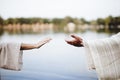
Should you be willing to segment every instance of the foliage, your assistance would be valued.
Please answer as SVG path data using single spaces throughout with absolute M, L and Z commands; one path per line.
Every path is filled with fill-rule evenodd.
M 0 15 L 0 25 L 3 25 L 4 24 L 4 20 Z
M 48 23 L 46 24 L 52 23 L 54 26 L 54 30 L 57 31 L 63 31 L 65 26 L 69 23 L 71 22 L 75 24 L 77 26 L 82 25 L 84 26 L 86 24 L 90 25 L 94 25 L 94 27 L 99 26 L 97 25 L 101 25 L 105 27 L 101 29 L 104 29 L 102 30 L 106 29 L 108 30 L 107 26 L 108 28 L 109 26 L 109 30 L 114 31 L 112 30 L 116 31 L 117 29 L 117 32 L 120 31 L 120 29 L 118 29 L 118 26 L 120 26 L 120 16 L 115 17 L 111 16 L 109 16 L 105 18 L 99 18 L 95 20 L 88 21 L 83 18 L 75 18 L 68 16 L 67 16 L 63 18 L 52 18 L 54 19 L 42 18 L 36 17 L 26 18 L 20 17 L 22 18 L 10 18 L 6 19 L 6 20 L 1 17 L 0 18 L 0 27 L 4 27 L 4 25 L 15 24 L 21 24 L 19 25 L 25 24 L 29 24 L 29 25 L 38 23 L 40 24 L 44 24 Z
M 5 25 L 10 24 L 18 24 L 16 23 L 24 24 L 28 24 L 43 23 L 52 23 L 56 25 L 64 25 L 70 22 L 72 22 L 76 24 L 88 24 L 92 23 L 93 24 L 94 23 L 100 25 L 108 25 L 112 23 L 116 24 L 120 24 L 120 16 L 116 17 L 109 16 L 105 18 L 99 18 L 96 20 L 87 21 L 83 18 L 77 19 L 79 18 L 73 18 L 69 16 L 64 17 L 66 18 L 55 18 L 51 19 L 43 18 L 34 18 L 36 17 L 30 18 L 21 18 L 23 17 L 19 18 L 9 18 L 5 20 L 1 17 L 0 18 L 0 25 L 4 25 L 5 23 Z

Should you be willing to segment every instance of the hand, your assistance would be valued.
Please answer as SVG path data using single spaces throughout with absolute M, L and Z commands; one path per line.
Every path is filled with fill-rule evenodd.
M 70 40 L 69 42 L 69 40 L 65 40 L 68 44 L 78 47 L 83 47 L 83 39 L 75 35 L 71 35 L 72 38 L 73 36 L 74 40 Z
M 39 48 L 50 41 L 51 40 L 53 40 L 51 38 L 47 38 L 43 40 L 38 42 L 36 45 L 36 48 Z
M 30 44 L 22 43 L 20 49 L 21 50 L 29 50 L 39 48 L 50 41 L 51 39 L 52 38 L 47 38 L 43 40 L 38 42 L 37 44 Z

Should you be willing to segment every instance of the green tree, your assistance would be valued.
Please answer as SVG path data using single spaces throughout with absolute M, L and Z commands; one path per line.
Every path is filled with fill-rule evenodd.
M 111 16 L 107 16 L 109 17 L 105 18 L 105 24 L 107 27 L 112 20 L 114 18 Z
M 0 25 L 1 27 L 4 23 L 4 20 L 0 15 Z
M 97 24 L 100 25 L 105 25 L 105 20 L 101 18 L 98 18 L 97 20 Z
M 1 36 L 4 32 L 3 27 L 4 23 L 4 19 L 0 16 L 0 34 Z
M 50 20 L 46 18 L 44 18 L 43 21 L 43 23 L 50 23 Z
M 105 18 L 105 32 L 109 32 L 109 25 L 113 18 L 112 16 L 107 16 L 109 17 Z
M 8 18 L 7 20 L 7 24 L 14 24 L 15 22 L 14 18 Z
M 82 24 L 82 25 L 87 23 L 87 21 L 83 18 L 80 19 L 80 24 Z
M 74 22 L 72 17 L 68 16 L 67 15 L 64 19 L 64 21 L 66 24 L 70 22 Z

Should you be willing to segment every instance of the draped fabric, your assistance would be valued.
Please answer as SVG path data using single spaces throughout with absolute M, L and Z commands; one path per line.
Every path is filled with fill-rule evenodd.
M 0 68 L 2 68 L 12 70 L 18 70 L 16 71 L 21 70 L 22 64 L 22 51 L 20 51 L 20 48 L 21 44 L 11 43 L 1 43 L 0 46 Z
M 120 80 L 120 31 L 119 33 L 109 38 L 101 39 L 98 40 L 84 41 L 84 45 L 87 52 L 86 54 L 87 54 L 88 61 L 88 65 L 90 69 L 94 69 L 96 70 L 98 74 L 99 80 Z

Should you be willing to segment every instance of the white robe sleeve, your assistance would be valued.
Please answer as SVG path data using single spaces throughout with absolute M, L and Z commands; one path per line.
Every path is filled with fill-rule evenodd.
M 11 43 L 1 43 L 0 46 L 0 68 L 2 68 L 12 70 L 17 70 L 17 71 L 21 70 L 22 64 L 22 56 L 23 52 L 19 50 L 21 49 L 20 48 L 21 44 Z
M 84 40 L 84 45 L 87 51 L 88 63 L 90 68 L 95 68 L 98 74 L 100 80 L 119 80 L 120 78 L 120 33 L 117 33 L 119 34 L 113 36 L 109 38 L 99 40 L 85 41 Z

